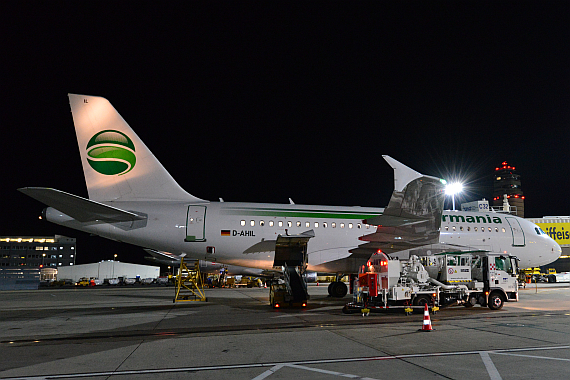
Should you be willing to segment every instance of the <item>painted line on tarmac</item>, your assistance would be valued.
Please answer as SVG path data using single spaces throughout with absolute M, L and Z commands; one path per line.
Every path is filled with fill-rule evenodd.
M 503 380 L 489 355 L 489 352 L 481 352 L 479 353 L 487 371 L 491 380 Z
M 262 380 L 273 374 L 283 367 L 285 365 L 276 365 L 253 379 L 251 380 Z
M 301 366 L 305 365 L 362 362 L 366 361 L 404 359 L 414 358 L 437 357 L 468 355 L 479 355 L 483 358 L 482 354 L 499 354 L 512 355 L 516 352 L 568 349 L 570 345 L 562 346 L 548 346 L 492 350 L 486 351 L 466 351 L 433 353 L 413 354 L 351 358 L 332 359 L 312 360 L 274 363 L 260 363 L 214 366 L 169 368 L 161 369 L 149 369 L 99 372 L 61 374 L 34 376 L 6 377 L 1 380 L 44 380 L 69 379 L 85 377 L 112 376 L 150 374 L 190 372 L 203 371 L 240 369 L 263 368 L 271 367 L 272 368 L 257 377 L 261 376 L 267 373 L 266 377 L 274 373 L 271 369 L 279 369 L 284 366 Z M 492 380 L 500 380 L 500 376 Z M 546 357 L 536 357 L 543 360 Z
M 376 380 L 378 379 L 367 378 L 369 377 L 363 378 L 357 375 L 342 373 L 334 371 L 327 370 L 314 368 L 300 365 L 296 365 L 292 364 L 290 365 L 286 365 L 286 367 L 295 368 L 304 370 L 311 371 L 328 375 L 332 375 L 337 376 L 349 378 L 358 379 Z
M 529 358 L 544 359 L 549 360 L 566 361 L 570 361 L 570 359 L 563 358 L 549 357 L 542 356 L 528 355 L 517 354 L 502 352 L 491 352 L 494 354 L 510 356 L 523 357 Z

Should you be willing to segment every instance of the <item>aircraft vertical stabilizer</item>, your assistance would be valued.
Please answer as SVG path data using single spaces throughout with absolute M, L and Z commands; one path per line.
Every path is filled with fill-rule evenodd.
M 89 198 L 96 201 L 108 201 L 119 200 L 123 201 L 142 200 L 179 200 L 191 202 L 201 202 L 204 201 L 191 195 L 182 189 L 120 115 L 107 99 L 101 97 L 69 94 L 69 97 Z

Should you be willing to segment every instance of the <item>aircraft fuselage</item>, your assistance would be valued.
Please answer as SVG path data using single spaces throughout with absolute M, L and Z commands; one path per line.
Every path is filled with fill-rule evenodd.
M 350 250 L 362 243 L 359 238 L 375 231 L 375 226 L 364 224 L 363 220 L 383 213 L 383 208 L 357 207 L 318 206 L 287 204 L 269 204 L 222 202 L 186 203 L 165 201 L 137 202 L 105 202 L 109 205 L 148 216 L 146 225 L 133 228 L 127 223 L 80 223 L 50 207 L 45 215 L 50 221 L 107 238 L 178 255 L 184 253 L 191 258 L 261 269 L 272 269 L 275 252 L 271 250 L 271 243 L 280 235 L 296 235 L 313 229 L 315 236 L 308 242 L 308 269 L 321 272 L 354 272 L 354 264 L 339 268 L 338 261 L 350 256 Z M 507 214 L 493 213 L 473 213 L 454 211 L 444 211 L 440 231 L 440 243 L 480 250 L 505 253 L 517 256 L 521 260 L 520 267 L 537 266 L 554 261 L 560 254 L 559 246 L 531 222 Z

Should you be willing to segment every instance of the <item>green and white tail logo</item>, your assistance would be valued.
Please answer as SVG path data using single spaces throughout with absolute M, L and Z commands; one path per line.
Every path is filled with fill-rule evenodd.
M 96 172 L 106 175 L 122 175 L 127 173 L 134 168 L 136 161 L 135 148 L 133 142 L 128 136 L 121 132 L 113 130 L 104 130 L 94 135 L 89 141 L 86 148 L 87 152 L 87 158 L 90 165 Z

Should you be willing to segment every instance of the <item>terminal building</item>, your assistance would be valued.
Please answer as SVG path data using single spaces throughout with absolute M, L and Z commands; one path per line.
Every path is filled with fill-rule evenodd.
M 55 278 L 58 267 L 74 266 L 76 255 L 76 239 L 59 235 L 34 237 L 26 236 L 0 236 L 0 290 L 38 289 L 41 279 L 51 280 Z
M 64 266 L 71 266 L 75 264 L 76 254 L 76 239 L 59 235 L 54 236 L 30 237 L 0 237 L 0 268 L 56 268 Z

